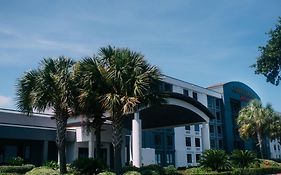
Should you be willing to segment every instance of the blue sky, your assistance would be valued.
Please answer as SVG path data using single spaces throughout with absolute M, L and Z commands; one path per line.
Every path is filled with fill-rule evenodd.
M 128 0 L 113 1 L 107 0 L 96 1 L 92 0 L 75 1 L 71 0 L 27 0 L 23 1 L 13 0 L 0 0 L 0 108 L 8 108 L 15 109 L 15 85 L 19 77 L 26 71 L 36 68 L 42 58 L 64 55 L 77 59 L 96 53 L 100 47 L 111 45 L 118 47 L 126 47 L 144 54 L 151 64 L 157 65 L 164 74 L 205 87 L 221 82 L 240 81 L 252 87 L 258 94 L 264 103 L 271 103 L 276 110 L 281 111 L 281 95 L 280 90 L 281 86 L 277 87 L 266 82 L 263 76 L 254 74 L 254 70 L 248 66 L 255 63 L 256 58 L 259 54 L 258 47 L 264 45 L 269 38 L 265 33 L 275 26 L 278 18 L 281 14 L 281 0 L 237 0 L 233 1 L 227 0 L 206 0 L 202 1 L 194 0 L 144 0 L 140 1 Z

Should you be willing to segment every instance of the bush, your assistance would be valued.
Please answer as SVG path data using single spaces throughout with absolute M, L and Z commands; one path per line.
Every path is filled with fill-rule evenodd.
M 233 150 L 231 156 L 231 160 L 234 166 L 241 168 L 243 168 L 243 169 L 248 167 L 252 164 L 258 162 L 258 160 L 256 156 L 256 154 L 251 151 L 245 150 L 246 151 L 240 150 Z
M 140 168 L 133 166 L 124 166 L 122 169 L 123 174 L 124 173 L 128 171 L 138 171 L 139 173 Z
M 24 164 L 24 159 L 20 157 L 14 157 L 7 162 L 9 166 L 10 165 L 15 166 L 20 166 Z
M 57 170 L 59 167 L 57 162 L 52 160 L 53 161 L 48 161 L 43 164 L 43 166 L 49 167 L 50 168 L 54 170 Z
M 55 170 L 51 169 L 53 168 L 45 167 L 39 167 L 35 168 L 25 174 L 26 175 L 59 175 L 59 172 Z
M 0 166 L 0 173 L 18 173 L 23 174 L 33 169 L 36 166 L 29 164 L 25 165 L 19 166 Z
M 127 172 L 122 175 L 142 175 L 140 172 L 136 171 L 127 171 Z
M 177 170 L 173 165 L 168 165 L 170 166 L 164 167 L 164 171 L 166 175 L 177 175 L 177 173 L 178 175 Z
M 144 166 L 140 168 L 140 172 L 143 174 L 145 173 L 149 173 L 149 172 L 153 174 L 154 175 L 161 175 L 165 174 L 165 173 L 164 169 L 160 166 L 155 164 L 150 165 Z M 146 174 L 144 175 L 148 175 L 150 174 Z
M 276 162 L 272 160 L 262 159 L 261 158 L 259 165 L 259 167 L 264 168 L 279 167 L 279 163 Z
M 92 158 L 79 158 L 75 160 L 71 165 L 72 168 L 77 171 L 81 174 L 89 174 L 89 175 L 93 174 L 97 174 L 103 170 L 107 169 L 106 168 L 106 165 L 100 161 L 96 159 Z
M 213 171 L 220 171 L 227 170 L 231 169 L 231 165 L 227 155 L 224 150 L 213 150 L 212 149 L 204 151 L 200 158 L 199 163 L 200 161 L 200 165 L 206 168 L 210 168 Z
M 112 172 L 111 172 L 105 171 L 107 172 L 102 172 L 97 175 L 116 175 L 116 173 Z

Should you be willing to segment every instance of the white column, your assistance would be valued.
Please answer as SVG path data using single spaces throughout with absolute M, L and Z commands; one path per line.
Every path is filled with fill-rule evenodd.
M 203 151 L 206 150 L 210 149 L 210 138 L 209 127 L 209 123 L 207 122 L 205 123 L 203 123 L 202 126 L 202 149 Z
M 48 159 L 48 142 L 49 141 L 45 140 L 43 142 L 43 163 L 47 161 Z
M 94 135 L 93 131 L 90 131 L 89 135 L 88 148 L 88 156 L 89 158 L 94 157 Z
M 132 146 L 133 162 L 133 166 L 140 167 L 141 167 L 141 156 L 142 138 L 142 124 L 140 119 L 139 118 L 139 111 L 138 111 L 134 113 L 134 119 L 132 121 Z

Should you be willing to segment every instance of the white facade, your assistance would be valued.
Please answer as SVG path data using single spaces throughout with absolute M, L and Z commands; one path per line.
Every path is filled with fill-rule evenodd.
M 204 150 L 210 148 L 210 143 L 209 130 L 208 123 L 204 124 L 197 124 L 197 126 L 193 125 L 185 127 L 178 127 L 174 128 L 175 136 L 175 163 L 176 167 L 194 166 L 198 165 L 198 161 L 200 156 Z M 212 96 L 218 98 L 222 98 L 222 94 L 216 92 L 196 85 L 179 80 L 166 76 L 163 81 L 167 83 L 172 84 L 172 91 L 176 93 L 187 95 L 195 99 L 205 106 L 207 107 L 208 103 L 207 99 L 207 95 Z M 202 130 L 205 131 L 206 132 L 202 132 Z
M 270 158 L 275 159 L 281 159 L 281 146 L 278 139 L 274 139 L 276 140 L 272 140 L 269 144 L 270 148 Z

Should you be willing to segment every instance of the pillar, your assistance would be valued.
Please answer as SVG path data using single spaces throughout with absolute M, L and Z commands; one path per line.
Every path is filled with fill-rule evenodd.
M 205 123 L 203 123 L 202 126 L 202 133 L 201 131 L 202 135 L 202 149 L 203 151 L 206 150 L 210 149 L 210 136 L 209 127 L 209 123 L 207 122 Z
M 142 124 L 140 119 L 139 118 L 139 111 L 138 111 L 134 113 L 134 119 L 132 121 L 132 148 L 133 162 L 133 166 L 140 167 L 141 167 L 141 156 L 142 138 Z
M 89 135 L 88 148 L 88 156 L 89 158 L 94 157 L 94 135 L 93 131 L 90 131 Z

